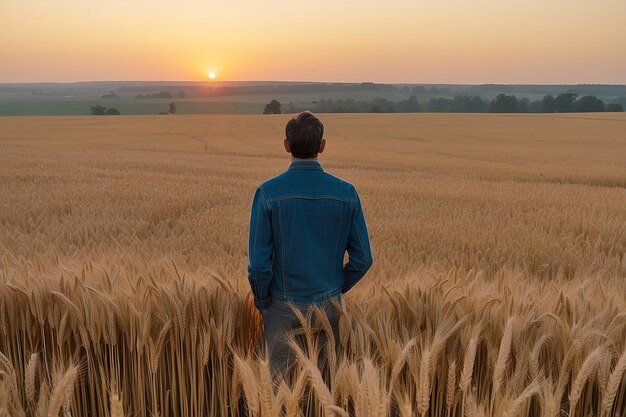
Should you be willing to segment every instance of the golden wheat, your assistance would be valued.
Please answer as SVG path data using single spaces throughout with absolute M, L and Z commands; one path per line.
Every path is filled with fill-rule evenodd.
M 304 325 L 304 344 L 295 344 L 298 360 L 291 380 L 272 383 L 261 343 L 262 321 L 251 300 L 246 275 L 247 228 L 252 194 L 258 182 L 285 169 L 288 161 L 280 150 L 285 117 L 233 116 L 101 119 L 87 118 L 0 118 L 0 415 L 48 417 L 66 415 L 190 417 L 240 415 L 452 416 L 626 416 L 626 143 L 622 115 L 484 115 L 330 115 L 324 118 L 329 148 L 321 157 L 324 168 L 355 183 L 362 198 L 376 261 L 370 273 L 348 295 L 340 312 L 339 338 L 335 341 L 327 319 L 318 311 L 298 316 Z M 330 337 L 330 346 L 320 352 L 319 331 Z

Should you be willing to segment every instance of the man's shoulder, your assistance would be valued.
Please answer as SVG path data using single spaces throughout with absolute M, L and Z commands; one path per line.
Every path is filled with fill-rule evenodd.
M 333 182 L 340 186 L 345 188 L 347 190 L 345 191 L 355 192 L 356 190 L 355 186 L 350 182 L 342 178 L 332 174 L 326 171 L 324 171 L 325 177 L 331 182 Z
M 270 189 L 276 186 L 278 186 L 283 182 L 287 180 L 286 176 L 287 172 L 288 171 L 286 171 L 279 174 L 269 178 L 261 182 L 258 187 L 264 189 Z
M 357 194 L 355 186 L 350 182 L 326 171 L 322 171 L 315 181 L 317 188 L 322 188 L 332 194 L 345 197 L 351 200 L 355 200 Z M 290 193 L 300 186 L 297 179 L 292 176 L 293 172 L 287 170 L 277 175 L 272 177 L 260 183 L 258 187 L 263 190 L 268 197 L 277 195 L 286 192 Z M 311 183 L 307 183 L 307 191 L 310 191 Z

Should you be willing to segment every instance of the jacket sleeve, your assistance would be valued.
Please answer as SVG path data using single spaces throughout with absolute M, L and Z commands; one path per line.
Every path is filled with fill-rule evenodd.
M 351 219 L 347 250 L 349 258 L 348 262 L 344 266 L 344 284 L 342 287 L 342 293 L 346 292 L 354 286 L 366 273 L 372 265 L 373 262 L 368 232 L 360 200 L 357 193 L 355 208 Z
M 258 187 L 255 193 L 252 205 L 250 222 L 248 251 L 249 257 L 248 274 L 248 278 L 254 298 L 255 306 L 260 310 L 266 310 L 269 306 L 269 289 L 273 276 L 272 268 L 273 262 L 273 240 L 271 224 L 271 214 L 267 206 L 264 192 L 262 188 Z

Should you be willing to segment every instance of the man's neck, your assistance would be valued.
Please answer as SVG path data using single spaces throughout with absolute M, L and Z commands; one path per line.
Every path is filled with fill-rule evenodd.
M 314 161 L 319 162 L 317 156 L 313 158 L 300 158 L 294 157 L 292 156 L 291 160 L 292 162 L 303 161 Z

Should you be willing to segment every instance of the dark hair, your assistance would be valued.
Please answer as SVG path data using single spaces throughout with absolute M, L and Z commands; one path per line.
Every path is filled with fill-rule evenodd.
M 286 138 L 288 142 L 291 152 L 294 157 L 303 159 L 315 157 L 318 153 L 321 142 L 323 137 L 324 127 L 320 120 L 309 111 L 306 111 L 299 114 L 288 122 L 285 129 Z

